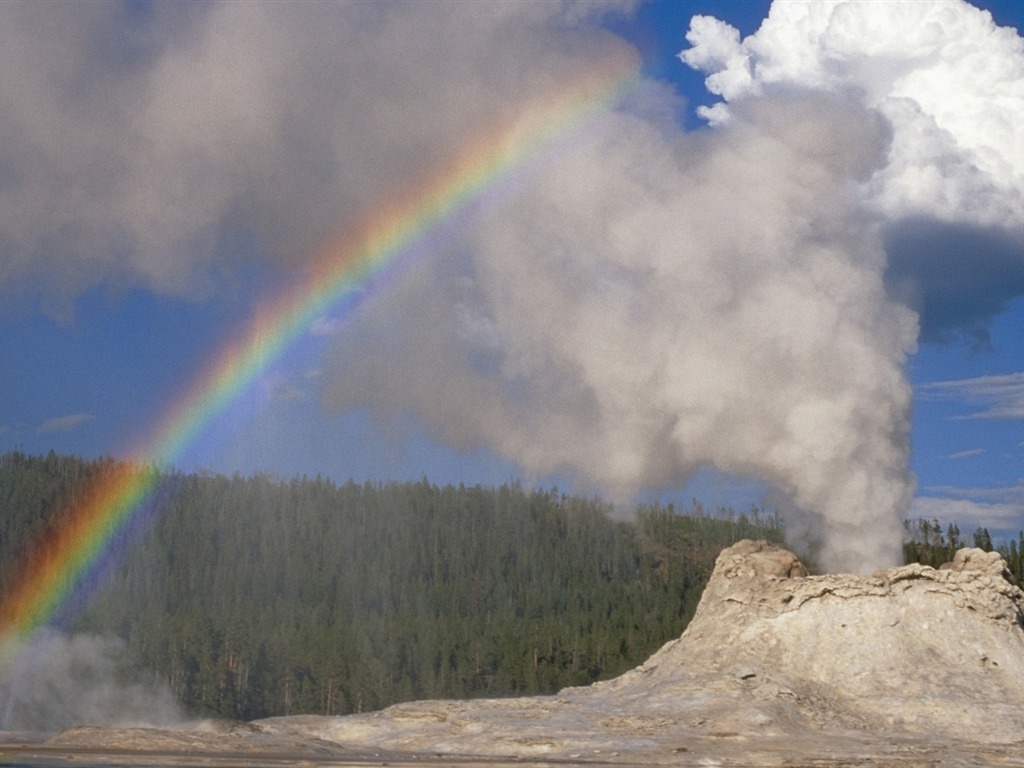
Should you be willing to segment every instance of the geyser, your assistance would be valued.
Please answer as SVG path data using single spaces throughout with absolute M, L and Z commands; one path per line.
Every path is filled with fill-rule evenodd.
M 692 622 L 680 638 L 668 643 L 640 667 L 616 679 L 584 688 L 568 689 L 553 697 L 513 701 L 401 704 L 375 715 L 317 719 L 298 724 L 288 719 L 263 721 L 268 729 L 298 727 L 310 735 L 345 744 L 401 743 L 416 749 L 528 755 L 566 753 L 598 746 L 603 753 L 629 745 L 654 752 L 694 741 L 699 752 L 715 734 L 728 733 L 754 751 L 762 738 L 775 751 L 774 740 L 796 739 L 796 750 L 829 754 L 828 739 L 859 731 L 862 743 L 910 741 L 919 748 L 956 750 L 966 743 L 1009 744 L 1019 741 L 1024 718 L 1024 592 L 1013 583 L 1000 554 L 965 548 L 940 569 L 914 564 L 865 575 L 809 575 L 794 553 L 764 542 L 743 541 L 722 552 Z
M 985 757 L 998 765 L 1020 765 L 1020 731 L 1024 718 L 1024 593 L 1010 581 L 1001 556 L 975 549 L 961 550 L 950 564 L 937 569 L 914 564 L 868 574 L 809 576 L 794 553 L 762 542 L 743 541 L 722 552 L 693 621 L 680 638 L 665 645 L 641 666 L 617 679 L 547 697 L 491 700 L 411 702 L 376 713 L 338 717 L 301 716 L 268 719 L 226 734 L 73 731 L 57 740 L 68 748 L 116 744 L 127 749 L 174 749 L 288 752 L 340 759 L 353 754 L 401 759 L 428 754 L 434 761 L 458 755 L 510 760 L 690 765 L 893 764 L 964 765 Z
M 325 380 L 324 401 L 340 411 L 367 404 L 387 418 L 411 410 L 441 439 L 458 447 L 486 446 L 536 475 L 569 474 L 583 490 L 597 489 L 620 499 L 646 489 L 678 488 L 703 465 L 769 482 L 777 490 L 790 532 L 824 570 L 865 572 L 899 563 L 902 518 L 913 495 L 908 439 L 911 391 L 903 369 L 920 336 L 916 308 L 933 306 L 936 296 L 917 296 L 908 308 L 906 285 L 927 293 L 937 286 L 925 275 L 954 273 L 990 270 L 1004 255 L 987 250 L 953 253 L 932 247 L 941 233 L 964 231 L 1020 243 L 1024 190 L 1017 124 L 1024 113 L 1021 41 L 1015 30 L 996 27 L 989 15 L 963 2 L 873 3 L 835 1 L 818 3 L 775 3 L 759 31 L 745 39 L 724 21 L 698 15 L 691 22 L 682 61 L 707 75 L 706 87 L 723 102 L 698 111 L 712 127 L 687 134 L 663 112 L 667 102 L 650 94 L 613 112 L 496 211 L 489 211 L 457 245 L 359 321 L 358 336 L 339 345 Z M 908 222 L 929 241 L 912 243 L 925 258 L 885 250 L 905 247 Z M 967 328 L 988 318 L 960 314 L 955 322 Z
M 434 262 L 437 272 L 400 288 L 360 317 L 359 334 L 338 347 L 326 381 L 327 404 L 343 410 L 368 402 L 385 415 L 413 409 L 451 445 L 484 444 L 533 473 L 569 472 L 585 489 L 599 489 L 621 500 L 642 489 L 678 486 L 703 465 L 768 481 L 784 495 L 786 510 L 812 510 L 821 515 L 819 564 L 830 570 L 874 569 L 898 562 L 902 515 L 914 486 L 907 469 L 910 390 L 902 369 L 918 332 L 914 313 L 889 299 L 882 279 L 885 257 L 874 219 L 859 206 L 858 185 L 883 161 L 889 132 L 879 117 L 842 99 L 801 95 L 743 105 L 729 126 L 697 137 L 669 136 L 631 114 L 608 114 L 600 132 L 543 173 L 502 212 L 483 222 L 466 259 Z

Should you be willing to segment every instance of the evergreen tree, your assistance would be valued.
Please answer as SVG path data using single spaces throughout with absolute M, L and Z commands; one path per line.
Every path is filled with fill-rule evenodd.
M 633 523 L 616 522 L 603 502 L 509 484 L 496 488 L 434 485 L 428 482 L 336 484 L 323 479 L 190 475 L 152 467 L 155 491 L 117 542 L 126 555 L 97 577 L 79 602 L 75 628 L 122 637 L 131 660 L 158 673 L 193 712 L 246 719 L 306 712 L 339 714 L 376 709 L 402 700 L 544 693 L 617 675 L 639 664 L 666 641 L 679 635 L 691 617 L 720 550 L 743 537 L 782 539 L 779 521 L 757 508 L 740 515 L 723 508 L 709 516 L 700 505 L 682 513 L 672 507 L 643 507 Z M 0 576 L 7 575 L 27 546 L 61 520 L 90 483 L 125 467 L 110 460 L 91 462 L 60 456 L 32 457 L 13 452 L 0 457 Z

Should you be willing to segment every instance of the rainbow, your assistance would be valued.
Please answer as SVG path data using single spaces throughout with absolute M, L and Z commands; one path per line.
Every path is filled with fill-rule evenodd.
M 394 268 L 432 233 L 484 199 L 487 191 L 563 140 L 621 97 L 637 77 L 636 61 L 620 54 L 608 58 L 553 92 L 520 108 L 513 117 L 481 133 L 448 162 L 397 197 L 377 207 L 376 212 L 321 251 L 303 280 L 257 311 L 245 328 L 227 342 L 164 414 L 149 437 L 91 486 L 75 506 L 65 511 L 63 522 L 23 558 L 0 603 L 0 673 L 9 666 L 21 641 L 49 621 L 107 551 L 111 543 L 153 491 L 160 475 L 153 462 L 174 462 L 197 437 L 201 430 L 298 338 L 335 305 L 370 286 L 371 281 Z

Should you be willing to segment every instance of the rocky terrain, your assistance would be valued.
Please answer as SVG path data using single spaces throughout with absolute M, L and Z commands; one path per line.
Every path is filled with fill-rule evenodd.
M 377 713 L 339 717 L 303 716 L 263 720 L 230 729 L 162 732 L 75 728 L 51 741 L 50 748 L 147 750 L 186 754 L 229 750 L 236 753 L 301 755 L 311 761 L 416 760 L 703 765 L 1024 765 L 1024 593 L 1011 582 L 1000 555 L 967 548 L 939 570 L 912 564 L 867 576 L 837 575 L 809 576 L 792 552 L 761 542 L 743 541 L 722 552 L 694 619 L 680 638 L 665 645 L 642 666 L 614 680 L 545 697 L 497 700 L 431 701 L 402 704 Z

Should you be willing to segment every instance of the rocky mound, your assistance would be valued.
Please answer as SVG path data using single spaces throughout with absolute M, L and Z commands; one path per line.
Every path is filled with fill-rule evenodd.
M 809 576 L 793 553 L 764 543 L 742 542 L 721 553 L 694 620 L 680 639 L 668 644 L 639 668 L 603 687 L 644 700 L 643 707 L 670 707 L 677 693 L 696 684 L 729 692 L 743 704 L 734 705 L 733 726 L 839 727 L 874 732 L 935 735 L 993 743 L 1018 741 L 1024 733 L 1024 593 L 1013 584 L 1001 556 L 976 549 L 959 550 L 953 561 L 937 569 L 914 564 L 864 576 L 840 575 Z
M 407 703 L 365 716 L 276 718 L 253 723 L 264 737 L 314 739 L 369 753 L 376 749 L 496 758 L 593 762 L 753 765 L 868 763 L 876 765 L 993 763 L 1024 766 L 1024 593 L 1013 584 L 999 555 L 967 548 L 939 570 L 913 564 L 865 576 L 843 575 L 809 576 L 793 553 L 765 543 L 744 541 L 722 552 L 693 621 L 681 638 L 666 645 L 640 667 L 612 681 L 564 691 L 555 696 L 520 699 Z

